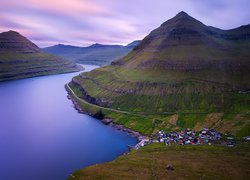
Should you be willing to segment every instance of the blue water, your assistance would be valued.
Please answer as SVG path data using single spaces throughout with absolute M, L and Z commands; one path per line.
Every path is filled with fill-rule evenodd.
M 94 164 L 113 160 L 127 151 L 127 145 L 134 145 L 137 140 L 124 133 L 116 130 L 87 115 L 80 114 L 74 109 L 71 101 L 67 99 L 67 93 L 63 86 L 72 79 L 71 78 L 80 73 L 72 73 L 68 74 L 54 75 L 0 83 L 0 180 L 60 180 L 65 179 L 73 172 L 78 169 Z M 87 72 L 96 66 L 85 66 Z

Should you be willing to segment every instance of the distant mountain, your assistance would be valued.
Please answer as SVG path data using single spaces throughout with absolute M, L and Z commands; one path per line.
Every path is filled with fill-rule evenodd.
M 77 65 L 62 58 L 44 53 L 40 48 L 26 38 L 14 31 L 9 31 L 7 32 L 0 33 L 0 81 L 16 79 L 43 75 L 78 71 L 81 69 Z
M 127 45 L 126 47 L 133 47 L 133 48 L 140 44 L 141 40 L 136 40 L 132 42 Z
M 129 53 L 132 49 L 138 45 L 140 41 L 135 41 L 126 46 L 116 45 L 104 45 L 96 43 L 88 47 L 79 47 L 75 46 L 63 45 L 61 44 L 45 48 L 43 50 L 48 53 L 61 56 L 66 58 L 72 61 L 77 63 L 88 64 L 98 65 L 101 66 L 110 64 L 113 61 L 121 58 Z

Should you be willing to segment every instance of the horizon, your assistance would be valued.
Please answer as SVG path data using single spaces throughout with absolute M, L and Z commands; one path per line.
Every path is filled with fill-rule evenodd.
M 249 24 L 250 12 L 247 10 L 250 4 L 250 2 L 246 0 L 235 1 L 231 0 L 225 2 L 221 0 L 214 0 L 198 2 L 194 0 L 172 2 L 168 0 L 149 1 L 145 2 L 141 0 L 123 2 L 112 0 L 107 2 L 103 0 L 74 0 L 70 1 L 64 0 L 43 1 L 35 0 L 24 0 L 17 2 L 13 0 L 2 0 L 0 10 L 2 24 L 0 26 L 0 31 L 3 32 L 11 30 L 16 31 L 29 39 L 41 48 L 60 44 L 85 47 L 96 43 L 108 45 L 125 45 L 137 40 L 141 40 L 154 29 L 158 27 L 164 22 L 173 17 L 180 12 L 183 11 L 206 25 L 215 27 L 226 30 L 236 28 L 240 26 Z

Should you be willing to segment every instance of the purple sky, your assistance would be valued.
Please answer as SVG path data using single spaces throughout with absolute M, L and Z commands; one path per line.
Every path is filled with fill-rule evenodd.
M 245 25 L 250 23 L 250 0 L 158 0 L 0 0 L 0 32 L 7 31 L 11 29 L 19 32 L 30 39 L 40 47 L 50 46 L 59 43 L 86 46 L 94 43 L 113 44 L 126 44 L 134 40 L 141 39 L 147 35 L 151 31 L 167 20 L 171 18 L 181 11 L 185 11 L 190 15 L 208 25 L 214 26 L 223 29 L 228 29 L 237 27 L 241 25 Z

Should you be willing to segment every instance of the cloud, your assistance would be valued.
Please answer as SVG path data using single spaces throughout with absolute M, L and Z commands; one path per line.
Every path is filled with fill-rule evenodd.
M 166 0 L 83 0 L 1 0 L 0 13 L 1 18 L 0 31 L 6 31 L 10 29 L 15 30 L 19 32 L 33 41 L 37 44 L 42 47 L 54 44 L 61 43 L 85 46 L 95 43 L 114 44 L 125 44 L 137 39 L 141 39 L 151 31 L 159 26 L 165 21 L 171 18 L 181 11 L 185 11 L 197 19 L 208 25 L 215 26 L 224 29 L 230 29 L 245 24 L 249 24 L 250 14 L 248 7 L 250 7 L 250 1 L 246 0 L 205 0 L 201 1 L 195 0 L 177 0 L 179 1 Z

